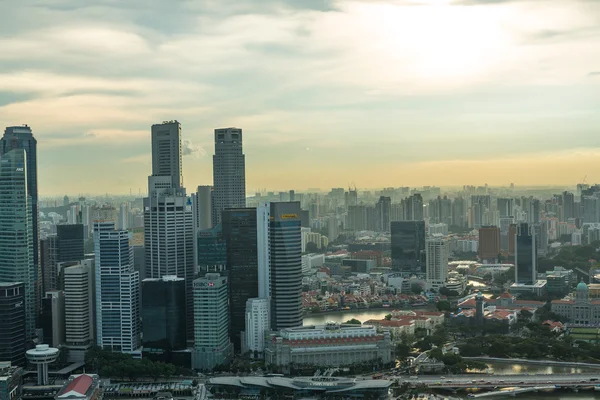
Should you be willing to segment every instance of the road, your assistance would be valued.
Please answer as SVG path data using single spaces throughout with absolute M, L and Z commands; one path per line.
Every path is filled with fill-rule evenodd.
M 418 378 L 402 377 L 397 378 L 399 383 L 409 383 L 413 385 L 417 385 L 424 384 L 431 388 L 463 388 L 474 387 L 483 388 L 506 387 L 522 387 L 554 385 L 567 386 L 590 386 L 600 384 L 599 378 L 598 374 L 588 373 L 582 374 L 575 374 L 509 375 L 466 375 L 432 376 L 428 375 L 424 376 L 418 376 Z

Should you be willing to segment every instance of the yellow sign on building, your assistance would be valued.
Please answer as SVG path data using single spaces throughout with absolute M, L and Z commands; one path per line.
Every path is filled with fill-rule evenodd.
M 282 214 L 281 217 L 281 219 L 296 219 L 298 218 L 297 214 Z

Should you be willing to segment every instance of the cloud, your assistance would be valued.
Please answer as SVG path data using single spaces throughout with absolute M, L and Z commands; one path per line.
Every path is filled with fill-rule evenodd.
M 187 139 L 186 139 L 182 141 L 182 152 L 183 156 L 191 156 L 195 158 L 198 158 L 203 157 L 206 155 L 206 151 L 199 145 L 192 143 L 192 141 Z
M 588 77 L 593 77 L 600 76 L 600 71 L 592 71 L 587 74 Z

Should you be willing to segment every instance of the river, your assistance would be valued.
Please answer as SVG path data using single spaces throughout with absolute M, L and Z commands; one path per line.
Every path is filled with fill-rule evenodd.
M 305 317 L 304 318 L 304 325 L 315 325 L 324 324 L 327 322 L 343 323 L 351 319 L 356 319 L 363 323 L 368 320 L 375 319 L 384 319 L 386 315 L 390 314 L 392 310 L 399 309 L 397 308 L 389 308 L 385 309 L 379 309 L 375 310 L 371 309 L 361 310 L 355 310 L 341 311 L 311 314 Z M 431 308 L 424 308 L 406 309 L 411 310 L 431 311 L 435 309 L 433 305 Z

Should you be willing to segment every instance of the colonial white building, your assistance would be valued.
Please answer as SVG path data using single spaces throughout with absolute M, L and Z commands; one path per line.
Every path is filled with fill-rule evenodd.
M 551 306 L 551 311 L 559 315 L 569 319 L 570 324 L 577 325 L 588 325 L 595 326 L 600 325 L 600 300 L 591 300 L 589 296 L 589 288 L 584 282 L 580 282 L 577 286 L 575 299 L 553 300 Z

